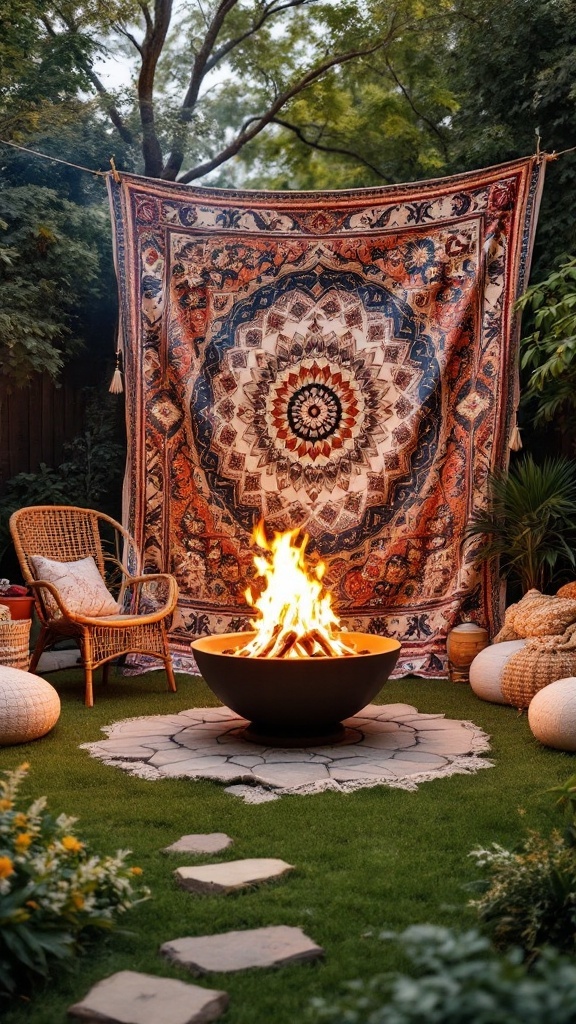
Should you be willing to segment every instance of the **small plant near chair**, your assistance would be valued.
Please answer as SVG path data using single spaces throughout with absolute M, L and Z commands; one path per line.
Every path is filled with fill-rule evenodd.
M 0 605 L 8 608 L 10 618 L 14 620 L 29 619 L 32 617 L 32 611 L 34 604 L 34 599 L 28 587 L 10 583 L 9 579 L 0 579 Z

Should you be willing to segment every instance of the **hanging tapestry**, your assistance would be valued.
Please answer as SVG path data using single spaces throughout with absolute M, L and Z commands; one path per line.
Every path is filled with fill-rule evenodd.
M 119 183 L 109 177 L 120 288 L 129 449 L 124 518 L 142 550 L 146 571 L 172 571 L 181 593 L 170 637 L 178 666 L 190 666 L 189 644 L 197 635 L 246 628 L 250 614 L 243 593 L 254 577 L 251 532 L 259 519 L 276 532 L 298 527 L 310 536 L 309 548 L 328 564 L 325 579 L 345 628 L 395 636 L 403 644 L 397 674 L 443 675 L 446 632 L 463 617 L 497 629 L 501 592 L 495 570 L 473 566 L 479 540 L 462 541 L 471 512 L 485 503 L 488 471 L 506 465 L 509 435 L 515 423 L 517 342 L 513 305 L 526 280 L 542 180 L 542 163 L 528 159 L 456 177 L 376 189 L 321 193 L 245 192 L 196 188 L 123 174 Z

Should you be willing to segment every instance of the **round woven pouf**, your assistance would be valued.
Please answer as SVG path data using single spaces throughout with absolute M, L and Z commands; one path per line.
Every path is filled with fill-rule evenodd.
M 501 683 L 503 672 L 510 658 L 525 646 L 526 641 L 523 639 L 511 641 L 506 641 L 489 646 L 476 655 L 469 669 L 470 686 L 477 696 L 484 700 L 501 704 L 508 704 L 507 699 L 503 696 Z
M 576 677 L 568 677 L 549 684 L 535 694 L 528 708 L 528 721 L 533 734 L 542 744 L 564 751 L 576 751 Z
M 42 737 L 54 727 L 60 715 L 60 699 L 56 690 L 45 680 L 38 676 L 16 668 L 0 665 L 0 746 L 22 743 Z

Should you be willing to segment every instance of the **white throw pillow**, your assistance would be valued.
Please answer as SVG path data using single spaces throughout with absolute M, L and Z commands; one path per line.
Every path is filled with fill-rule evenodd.
M 120 606 L 107 589 L 93 557 L 90 556 L 76 561 L 60 562 L 37 555 L 30 558 L 37 578 L 50 582 L 56 587 L 63 602 L 68 610 L 78 615 L 95 616 L 113 615 L 119 612 Z M 57 615 L 61 614 L 54 601 L 48 598 L 45 591 L 44 596 L 51 613 Z

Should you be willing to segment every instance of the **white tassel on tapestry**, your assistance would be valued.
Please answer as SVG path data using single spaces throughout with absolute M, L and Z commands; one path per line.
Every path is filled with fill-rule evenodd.
M 518 451 L 522 449 L 522 442 L 520 430 L 518 426 L 516 418 L 512 429 L 510 437 L 509 446 L 510 450 L 514 451 Z
M 121 394 L 124 390 L 122 378 L 122 373 L 120 366 L 121 354 L 119 349 L 116 353 L 116 365 L 109 389 L 109 392 L 113 394 Z

